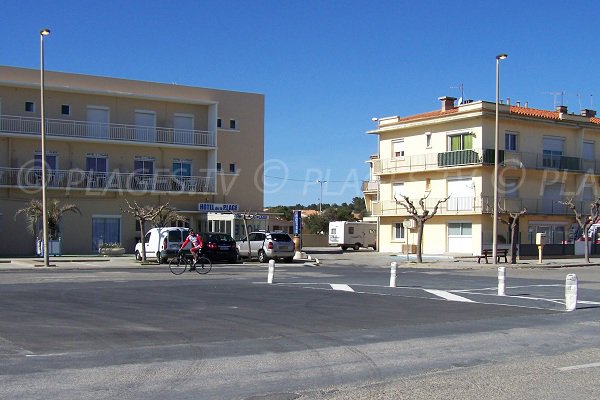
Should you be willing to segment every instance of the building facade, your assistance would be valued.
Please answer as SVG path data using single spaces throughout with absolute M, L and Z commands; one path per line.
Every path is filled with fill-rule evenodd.
M 410 228 L 407 210 L 397 202 L 401 194 L 408 196 L 421 212 L 420 198 L 429 212 L 439 203 L 438 213 L 426 223 L 424 229 L 423 252 L 427 254 L 456 254 L 479 255 L 483 249 L 492 248 L 495 154 L 495 126 L 496 104 L 483 101 L 468 101 L 456 106 L 454 97 L 442 97 L 440 110 L 409 116 L 377 119 L 377 128 L 367 133 L 379 136 L 377 155 L 370 157 L 370 180 L 362 183 L 369 219 L 379 222 L 378 239 L 380 251 L 404 252 L 416 245 L 416 230 Z M 562 106 L 553 111 L 542 110 L 507 103 L 499 105 L 498 188 L 499 214 L 507 220 L 506 212 L 526 211 L 519 219 L 517 228 L 520 255 L 535 253 L 535 233 L 546 233 L 549 252 L 572 253 L 575 241 L 581 234 L 577 229 L 573 212 L 562 203 L 572 199 L 579 210 L 589 216 L 591 202 L 600 196 L 600 162 L 600 121 L 594 110 L 584 110 L 579 114 L 568 113 L 567 107 Z M 510 241 L 509 224 L 498 223 L 498 246 L 507 245 Z
M 45 131 L 48 201 L 56 199 L 62 204 L 75 204 L 82 214 L 66 213 L 61 222 L 61 253 L 66 254 L 94 254 L 102 243 L 115 242 L 132 251 L 141 234 L 133 216 L 127 213 L 127 201 L 143 206 L 168 204 L 187 219 L 184 224 L 201 231 L 222 231 L 241 237 L 239 212 L 255 213 L 263 207 L 264 119 L 264 95 L 258 94 L 46 71 L 44 89 Z M 33 199 L 41 200 L 41 157 L 40 72 L 36 70 L 0 66 L 0 255 L 27 255 L 35 252 L 35 240 L 22 215 L 15 218 L 15 213 Z M 267 222 L 256 220 L 258 228 Z

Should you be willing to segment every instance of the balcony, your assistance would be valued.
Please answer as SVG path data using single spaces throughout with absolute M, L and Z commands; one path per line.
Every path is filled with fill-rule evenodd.
M 363 181 L 362 184 L 362 192 L 365 193 L 377 193 L 379 189 L 379 181 Z
M 149 175 L 145 174 L 113 172 L 109 173 L 101 173 L 76 169 L 77 170 L 47 170 L 47 188 L 64 190 L 69 191 L 74 190 L 90 192 L 120 192 L 136 194 L 152 192 L 175 194 L 215 194 L 215 181 L 209 177 L 194 176 L 184 177 L 175 175 L 159 174 Z M 40 169 L 11 168 L 0 168 L 0 187 L 18 188 L 29 193 L 41 190 L 42 178 Z
M 517 212 L 527 208 L 527 214 L 546 215 L 565 215 L 572 216 L 573 212 L 560 202 L 568 199 L 558 200 L 541 198 L 500 198 L 499 201 L 502 208 L 511 212 Z M 476 197 L 465 197 L 449 198 L 447 202 L 440 204 L 436 215 L 466 215 L 489 214 L 493 213 L 493 197 L 487 196 L 478 196 Z M 372 203 L 371 216 L 399 216 L 404 217 L 409 215 L 404 207 L 393 200 L 384 200 Z M 585 214 L 589 212 L 589 201 L 583 201 L 575 204 L 579 211 Z M 440 199 L 427 198 L 425 201 L 425 208 L 431 212 Z M 418 198 L 411 199 L 419 210 Z
M 490 165 L 494 165 L 494 149 L 470 149 L 437 153 L 430 153 L 387 159 L 375 158 L 371 159 L 373 166 L 373 174 L 380 175 L 448 169 L 447 168 L 455 167 Z M 581 172 L 596 174 L 600 174 L 600 163 L 595 160 L 587 160 L 577 157 L 552 155 L 540 153 L 516 152 L 499 150 L 499 166 L 504 167 L 535 169 L 548 169 Z
M 206 147 L 211 148 L 215 146 L 215 137 L 214 132 L 168 128 L 105 123 L 96 123 L 81 121 L 51 119 L 45 118 L 46 124 L 45 133 L 46 137 L 74 138 L 95 141 L 102 141 L 107 140 L 128 143 L 152 143 L 191 146 Z M 1 115 L 0 120 L 0 133 L 14 135 L 40 136 L 41 118 Z

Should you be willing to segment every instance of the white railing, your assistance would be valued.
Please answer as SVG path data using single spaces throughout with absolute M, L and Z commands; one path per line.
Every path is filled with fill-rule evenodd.
M 215 183 L 214 178 L 198 176 L 180 176 L 174 175 L 148 174 L 114 172 L 101 173 L 93 171 L 75 170 L 47 170 L 47 187 L 53 189 L 95 191 L 143 192 L 198 193 L 215 193 Z M 25 191 L 34 192 L 41 189 L 42 179 L 41 169 L 29 168 L 0 168 L 0 187 L 17 187 Z
M 135 142 L 168 144 L 211 147 L 215 147 L 215 137 L 214 132 L 206 131 L 178 129 L 162 127 L 153 127 L 107 123 L 97 123 L 82 121 L 77 121 L 53 119 L 46 119 L 45 135 L 51 136 L 90 139 L 95 140 L 109 140 Z M 4 133 L 34 135 L 40 135 L 41 118 L 1 115 L 0 120 L 0 132 Z

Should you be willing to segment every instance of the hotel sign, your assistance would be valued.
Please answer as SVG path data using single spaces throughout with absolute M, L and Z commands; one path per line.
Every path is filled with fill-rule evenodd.
M 235 212 L 239 211 L 239 204 L 214 203 L 198 203 L 198 210 L 205 212 Z

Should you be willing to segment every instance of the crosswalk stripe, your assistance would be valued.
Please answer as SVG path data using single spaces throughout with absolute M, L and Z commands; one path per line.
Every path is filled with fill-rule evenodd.
M 354 291 L 349 285 L 343 284 L 330 284 L 330 285 L 333 290 L 346 291 L 350 292 L 354 292 Z
M 456 295 L 452 293 L 446 291 L 431 289 L 423 289 L 427 292 L 432 294 L 443 298 L 447 300 L 453 301 L 466 302 L 475 302 L 471 300 L 461 296 Z

